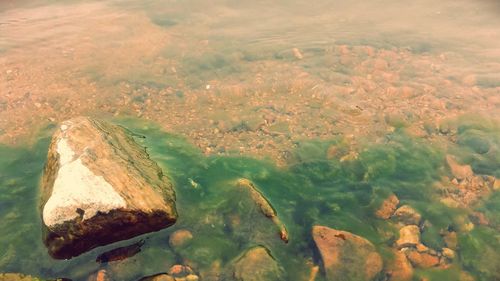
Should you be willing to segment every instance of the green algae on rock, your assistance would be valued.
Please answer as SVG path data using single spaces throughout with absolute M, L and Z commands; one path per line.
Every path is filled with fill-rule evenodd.
M 258 281 L 262 280 L 277 281 L 282 280 L 282 270 L 271 254 L 269 250 L 262 246 L 257 246 L 248 250 L 234 262 L 234 270 L 233 277 L 238 281 Z
M 42 197 L 41 201 L 42 217 L 45 229 L 44 241 L 51 255 L 56 258 L 71 258 L 98 246 L 126 239 L 145 233 L 162 229 L 175 223 L 177 217 L 174 191 L 171 183 L 158 166 L 149 157 L 144 148 L 138 145 L 125 129 L 121 127 L 86 117 L 80 117 L 63 122 L 53 136 L 42 181 Z
M 252 199 L 259 207 L 262 213 L 268 218 L 272 220 L 274 224 L 278 227 L 281 239 L 287 244 L 289 240 L 288 232 L 285 226 L 278 217 L 277 213 L 268 200 L 264 196 L 255 186 L 252 182 L 247 179 L 242 179 L 237 180 L 237 186 L 245 188 L 249 192 Z

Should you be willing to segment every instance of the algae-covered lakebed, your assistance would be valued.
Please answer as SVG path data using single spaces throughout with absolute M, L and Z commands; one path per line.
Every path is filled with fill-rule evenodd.
M 359 144 L 355 149 L 343 138 L 318 141 L 310 140 L 298 143 L 285 167 L 278 167 L 269 161 L 240 156 L 206 156 L 182 137 L 162 131 L 155 124 L 133 119 L 113 120 L 128 129 L 174 183 L 179 218 L 175 225 L 164 230 L 99 248 L 69 260 L 54 260 L 48 254 L 42 242 L 38 184 L 43 168 L 53 125 L 44 130 L 35 144 L 29 147 L 0 147 L 0 272 L 20 272 L 44 278 L 66 277 L 75 280 L 87 280 L 88 276 L 103 268 L 113 280 L 137 280 L 144 276 L 167 271 L 173 264 L 189 264 L 205 280 L 233 280 L 232 266 L 248 248 L 261 245 L 268 249 L 278 266 L 272 278 L 276 280 L 308 280 L 315 265 L 321 265 L 322 261 L 311 235 L 312 225 L 321 225 L 353 233 L 369 240 L 383 258 L 384 267 L 375 280 L 386 280 L 394 273 L 395 243 L 399 237 L 398 224 L 394 219 L 383 219 L 375 215 L 389 196 L 396 195 L 399 200 L 399 206 L 408 205 L 420 214 L 421 243 L 441 257 L 439 263 L 430 267 L 413 263 L 413 280 L 500 280 L 500 220 L 500 197 L 498 191 L 492 190 L 467 207 L 450 204 L 451 200 L 458 201 L 443 184 L 450 173 L 445 159 L 451 155 L 462 163 L 470 164 L 475 174 L 485 179 L 500 176 L 498 153 L 500 135 L 495 124 L 487 120 L 475 122 L 467 119 L 457 121 L 457 142 L 448 148 L 425 140 L 410 137 L 401 129 L 389 134 L 384 142 L 375 144 Z M 250 180 L 269 201 L 288 230 L 289 242 L 285 243 L 281 240 L 276 227 L 235 183 L 242 178 Z M 140 240 L 144 241 L 141 251 L 128 259 L 101 264 L 95 261 L 98 255 L 114 248 L 131 244 Z M 169 245 L 169 235 L 180 228 L 192 232 L 192 239 L 178 246 Z M 454 258 L 444 257 L 442 248 L 454 248 Z M 322 268 L 314 280 L 326 280 Z

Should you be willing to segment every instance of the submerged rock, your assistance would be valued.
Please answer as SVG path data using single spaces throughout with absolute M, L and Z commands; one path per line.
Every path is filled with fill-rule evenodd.
M 289 239 L 288 232 L 285 226 L 278 217 L 277 213 L 271 204 L 250 180 L 242 178 L 237 181 L 237 186 L 243 188 L 249 192 L 252 200 L 258 205 L 262 213 L 268 218 L 272 220 L 274 224 L 278 227 L 281 240 L 288 244 Z
M 169 238 L 169 243 L 170 247 L 174 248 L 174 249 L 179 247 L 183 245 L 193 238 L 193 237 L 192 233 L 188 230 L 184 229 L 180 229 L 172 233 Z
M 442 251 L 442 255 L 447 258 L 451 260 L 453 260 L 455 257 L 455 251 L 451 250 L 453 249 L 447 248 L 443 248 Z
M 378 218 L 385 219 L 389 219 L 394 213 L 399 203 L 399 200 L 396 195 L 393 194 L 383 201 L 381 206 L 379 208 L 375 213 Z
M 150 159 L 144 148 L 137 144 L 124 128 L 101 121 L 84 117 L 79 117 L 64 122 L 54 134 L 50 146 L 41 186 L 42 192 L 41 205 L 44 230 L 44 240 L 50 255 L 56 258 L 70 258 L 96 247 L 167 227 L 175 223 L 177 216 L 175 205 L 175 196 L 172 185 L 155 162 Z
M 312 235 L 315 243 L 321 255 L 327 280 L 371 280 L 382 270 L 383 264 L 381 256 L 377 253 L 373 244 L 364 238 L 345 231 L 341 231 L 322 226 L 313 226 Z
M 396 246 L 399 248 L 410 247 L 416 247 L 420 242 L 420 229 L 415 225 L 409 225 L 401 228 L 399 232 L 399 238 L 396 242 Z
M 401 223 L 405 225 L 419 225 L 421 221 L 421 215 L 409 205 L 403 205 L 395 211 L 393 217 L 396 221 Z
M 262 246 L 258 246 L 248 250 L 240 257 L 235 262 L 233 276 L 236 281 L 259 281 L 263 280 L 272 281 L 282 280 L 282 271 L 275 260 L 270 253 L 269 250 Z
M 394 250 L 394 258 L 388 267 L 389 280 L 394 281 L 408 281 L 412 279 L 413 273 L 413 268 L 411 264 L 407 258 L 404 252 L 398 250 Z

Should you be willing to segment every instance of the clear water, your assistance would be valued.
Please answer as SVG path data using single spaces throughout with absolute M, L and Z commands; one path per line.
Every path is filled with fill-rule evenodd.
M 319 224 L 352 232 L 371 241 L 388 264 L 392 259 L 391 246 L 398 229 L 390 222 L 378 219 L 373 214 L 384 198 L 393 193 L 420 212 L 430 224 L 422 234 L 423 244 L 439 250 L 445 244 L 439 232 L 450 227 L 459 231 L 459 254 L 449 268 L 416 269 L 414 279 L 458 280 L 465 271 L 477 280 L 500 280 L 500 195 L 496 190 L 466 208 L 451 208 L 442 203 L 443 192 L 435 186 L 447 172 L 444 155 L 453 154 L 462 163 L 470 164 L 476 174 L 500 177 L 500 6 L 497 1 L 421 1 L 409 3 L 391 0 L 369 1 L 241 1 L 0 1 L 0 272 L 20 272 L 43 277 L 67 277 L 81 281 L 102 267 L 94 260 L 101 252 L 138 241 L 133 239 L 97 249 L 65 262 L 51 259 L 42 244 L 38 186 L 52 129 L 60 121 L 79 114 L 106 118 L 146 137 L 137 139 L 175 182 L 179 220 L 173 227 L 140 237 L 146 241 L 142 251 L 133 257 L 104 267 L 115 280 L 135 280 L 143 276 L 166 271 L 171 265 L 188 261 L 201 273 L 220 264 L 223 275 L 228 273 L 227 265 L 251 245 L 267 245 L 284 270 L 283 280 L 307 280 L 312 263 L 318 263 L 318 256 L 310 236 L 311 225 Z M 271 202 L 290 233 L 290 244 L 282 243 L 272 225 L 246 197 L 234 188 L 234 181 L 242 177 L 251 179 Z M 168 235 L 178 229 L 189 229 L 195 238 L 184 247 L 175 251 L 168 246 Z M 465 231 L 472 211 L 483 212 L 490 225 L 476 225 L 473 230 Z M 339 152 L 332 156 L 329 150 L 333 145 Z M 355 152 L 358 157 L 341 158 Z M 325 279 L 321 272 L 316 280 Z

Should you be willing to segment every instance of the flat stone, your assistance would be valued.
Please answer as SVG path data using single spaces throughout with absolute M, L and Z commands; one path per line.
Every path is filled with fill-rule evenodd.
M 44 229 L 44 242 L 48 249 L 49 254 L 55 258 L 71 258 L 96 247 L 131 238 L 138 235 L 162 229 L 175 223 L 177 216 L 175 205 L 175 196 L 172 184 L 155 162 L 150 159 L 144 148 L 137 144 L 124 128 L 102 121 L 85 117 L 79 117 L 63 122 L 54 134 L 49 148 L 48 157 L 41 183 L 41 210 Z
M 312 233 L 313 239 L 320 253 L 323 263 L 324 270 L 327 280 L 371 280 L 382 270 L 383 264 L 381 256 L 377 253 L 375 248 L 371 242 L 364 238 L 345 231 L 341 231 L 323 226 L 313 226 Z
M 415 225 L 409 225 L 401 228 L 399 232 L 400 235 L 398 240 L 396 242 L 396 246 L 400 249 L 406 247 L 413 247 L 417 246 L 420 242 L 420 229 Z

